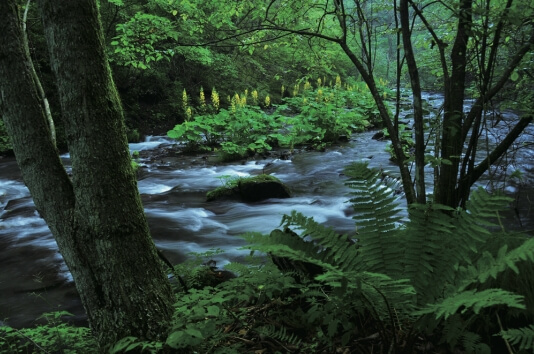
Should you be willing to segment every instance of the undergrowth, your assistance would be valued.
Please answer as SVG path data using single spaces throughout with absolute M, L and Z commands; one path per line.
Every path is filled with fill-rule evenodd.
M 89 328 L 85 327 L 76 327 L 66 322 L 66 318 L 74 316 L 67 311 L 57 311 L 55 312 L 45 313 L 37 319 L 44 319 L 47 323 L 36 327 L 17 329 L 7 326 L 0 326 L 0 353 L 62 353 L 71 354 L 78 353 L 97 353 L 97 346 Z
M 379 171 L 369 169 L 366 164 L 356 163 L 346 169 L 357 226 L 355 235 L 342 235 L 297 212 L 284 216 L 280 226 L 269 235 L 250 233 L 244 236 L 252 255 L 248 264 L 231 263 L 222 271 L 209 259 L 216 254 L 199 255 L 191 262 L 175 267 L 176 301 L 173 325 L 165 342 L 148 342 L 132 337 L 122 338 L 110 352 L 258 353 L 529 353 L 534 349 L 533 283 L 534 239 L 504 230 L 498 213 L 511 201 L 502 195 L 491 195 L 483 190 L 475 191 L 465 209 L 454 209 L 435 204 L 409 206 L 407 219 L 402 218 L 392 189 L 381 181 Z M 30 345 L 54 345 L 52 351 L 70 352 L 55 344 L 43 343 L 43 332 L 29 329 L 23 331 L 1 327 L 0 348 L 14 348 L 21 353 Z M 80 329 L 80 339 L 75 344 L 91 343 L 87 329 Z M 67 332 L 63 338 L 72 338 L 74 332 Z

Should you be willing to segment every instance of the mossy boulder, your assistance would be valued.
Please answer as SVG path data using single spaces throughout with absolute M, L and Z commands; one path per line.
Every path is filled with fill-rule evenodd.
M 291 196 L 289 190 L 285 184 L 275 177 L 270 175 L 262 174 L 257 176 L 244 178 L 237 178 L 227 182 L 224 186 L 219 187 L 207 193 L 207 201 L 224 200 L 226 199 L 239 200 L 246 202 L 254 202 L 272 198 L 287 198 Z

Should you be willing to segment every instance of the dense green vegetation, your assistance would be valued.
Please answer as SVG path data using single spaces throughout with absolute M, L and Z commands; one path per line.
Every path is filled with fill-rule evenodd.
M 236 93 L 231 100 L 231 106 L 227 109 L 219 109 L 219 101 L 217 91 L 212 91 L 212 104 L 206 104 L 204 93 L 200 91 L 200 107 L 195 111 L 200 111 L 197 116 L 187 102 L 187 94 L 184 90 L 182 109 L 186 117 L 185 121 L 168 132 L 168 136 L 184 143 L 188 151 L 219 150 L 224 160 L 238 159 L 254 153 L 270 150 L 274 147 L 292 148 L 306 144 L 316 149 L 322 149 L 328 144 L 338 142 L 343 136 L 346 140 L 353 132 L 357 132 L 375 124 L 380 124 L 372 97 L 362 85 L 342 85 L 341 78 L 337 75 L 335 83 L 332 87 L 323 87 L 321 78 L 317 80 L 317 86 L 314 90 L 309 80 L 304 82 L 301 90 L 299 83 L 293 86 L 293 97 L 283 99 L 283 103 L 278 105 L 272 104 L 268 95 L 261 102 L 256 89 L 250 93 L 246 90 L 241 96 Z
M 110 352 L 116 353 L 142 349 L 148 352 L 198 352 L 202 353 L 285 352 L 401 352 L 406 353 L 427 352 L 426 346 L 434 351 L 478 353 L 503 352 L 507 345 L 523 353 L 533 348 L 534 333 L 532 327 L 534 290 L 530 281 L 534 259 L 534 239 L 507 232 L 498 223 L 500 210 L 507 206 L 509 198 L 479 190 L 472 197 L 465 210 L 454 210 L 442 205 L 414 205 L 409 209 L 410 220 L 402 223 L 393 189 L 383 188 L 380 172 L 361 163 L 348 166 L 345 172 L 349 179 L 347 183 L 353 190 L 351 202 L 356 212 L 357 242 L 296 212 L 283 217 L 280 230 L 274 230 L 270 235 L 252 234 L 245 235 L 250 250 L 269 254 L 269 260 L 254 256 L 248 265 L 230 264 L 226 268 L 239 276 L 229 279 L 208 261 L 215 253 L 196 257 L 174 268 L 176 299 L 172 329 L 164 342 L 148 342 L 129 336 L 118 342 Z M 39 348 L 49 351 L 61 349 L 91 351 L 91 338 L 86 336 L 87 329 L 75 329 L 57 321 L 63 313 L 56 313 L 49 325 L 18 331 L 4 327 L 0 348 L 23 352 Z
M 74 41 L 54 45 L 40 18 L 54 17 L 29 3 L 28 39 L 34 64 L 49 99 L 58 133 L 58 148 L 83 149 L 76 135 L 82 131 L 98 146 L 105 128 L 91 129 L 102 120 L 74 130 L 78 117 L 65 92 L 114 104 L 115 129 L 107 139 L 117 141 L 116 151 L 125 151 L 125 134 L 131 142 L 146 134 L 167 134 L 189 152 L 218 151 L 222 160 L 239 159 L 279 147 L 290 150 L 303 145 L 320 150 L 366 128 L 382 128 L 391 141 L 390 152 L 397 163 L 408 208 L 407 219 L 400 218 L 392 192 L 381 183 L 379 173 L 360 164 L 347 167 L 356 217 L 357 240 L 338 234 L 297 213 L 283 217 L 281 229 L 268 235 L 245 235 L 249 249 L 263 253 L 248 265 L 232 264 L 226 268 L 239 276 L 217 285 L 207 280 L 218 276 L 218 270 L 200 262 L 177 265 L 174 313 L 168 336 L 157 341 L 148 331 L 110 343 L 114 335 L 92 327 L 99 346 L 113 346 L 112 353 L 132 350 L 231 353 L 238 352 L 455 352 L 526 352 L 533 349 L 534 291 L 532 285 L 533 239 L 504 231 L 498 214 L 509 202 L 507 197 L 471 190 L 476 180 L 501 158 L 534 118 L 534 6 L 531 0 L 458 0 L 447 2 L 400 0 L 314 1 L 304 0 L 232 1 L 151 0 L 143 1 L 102 0 L 98 2 L 106 46 L 86 50 L 105 52 L 123 107 L 128 132 L 122 131 L 122 113 L 107 71 L 101 91 L 80 88 L 58 68 L 60 53 L 80 49 Z M 74 328 L 59 321 L 65 313 L 46 314 L 47 325 L 29 329 L 0 328 L 0 351 L 99 352 L 88 328 Z M 122 209 L 101 212 L 110 204 L 98 189 L 93 197 L 78 191 L 88 208 L 67 213 L 85 226 L 83 216 L 112 215 L 131 220 Z M 487 128 L 500 120 L 499 111 L 513 107 L 519 118 L 492 149 L 479 143 Z M 131 166 L 122 158 L 124 170 L 112 170 L 117 163 L 102 160 L 95 163 L 81 162 L 88 176 L 101 167 L 94 181 L 113 175 L 131 177 Z M 18 116 L 30 119 L 45 109 L 37 102 L 32 113 L 11 107 L 12 101 L 23 107 L 22 98 L 5 103 L 2 90 L 0 110 L 14 133 Z M 423 90 L 442 92 L 445 101 L 438 113 L 427 112 L 420 97 Z M 146 257 L 161 280 L 153 284 L 164 292 L 169 286 L 158 271 L 153 244 L 146 243 Z M 73 185 L 63 170 L 43 174 L 52 178 L 60 174 L 69 198 L 83 173 L 74 175 Z M 399 118 L 400 106 L 408 95 L 413 132 Z M 11 147 L 3 122 L 0 126 L 0 152 L 7 152 Z M 131 205 L 137 205 L 138 219 L 144 221 L 134 183 L 130 183 Z M 102 235 L 99 225 L 86 225 L 84 232 L 71 235 Z M 98 299 L 103 280 L 83 289 Z M 0 73 L 12 74 L 7 57 L 0 55 Z M 142 321 L 125 326 L 123 333 L 133 333 L 147 324 Z M 48 127 L 32 137 L 48 145 Z M 93 236 L 64 249 L 67 256 L 75 245 L 92 244 Z M 141 303 L 120 313 L 145 313 Z M 425 180 L 424 167 L 434 168 L 434 181 Z M 13 0 L 3 7 L 10 10 L 27 7 Z M 15 54 L 18 44 L 7 40 L 3 45 Z M 1 14 L 16 24 L 5 31 L 20 27 L 7 10 Z M 101 244 L 122 244 L 118 237 L 109 237 Z M 109 261 L 131 265 L 112 252 Z M 80 200 L 54 204 L 79 208 Z M 19 131 L 18 146 L 22 152 L 26 137 Z M 56 58 L 48 58 L 47 41 Z M 475 157 L 482 152 L 485 158 L 477 165 Z M 46 160 L 44 155 L 22 162 Z M 63 220 L 62 210 L 51 221 Z M 123 228 L 109 233 L 132 233 Z M 124 281 L 134 284 L 132 273 Z M 160 326 L 171 316 L 163 314 Z M 34 155 L 44 152 L 37 144 Z M 426 193 L 431 182 L 433 193 Z

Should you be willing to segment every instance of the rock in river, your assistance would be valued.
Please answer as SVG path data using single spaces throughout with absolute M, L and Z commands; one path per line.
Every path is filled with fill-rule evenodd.
M 272 198 L 288 198 L 291 196 L 288 187 L 280 181 L 280 180 L 273 176 L 262 174 L 257 176 L 245 178 L 238 178 L 226 182 L 225 186 L 220 187 L 208 192 L 206 196 L 208 201 L 222 200 L 229 199 L 240 200 L 246 202 L 254 202 Z

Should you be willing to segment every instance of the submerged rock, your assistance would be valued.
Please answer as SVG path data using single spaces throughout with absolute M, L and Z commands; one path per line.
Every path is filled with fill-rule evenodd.
M 249 202 L 259 201 L 271 198 L 287 198 L 291 196 L 289 190 L 285 184 L 275 177 L 273 176 L 263 174 L 257 176 L 246 178 L 240 178 L 227 182 L 226 185 L 215 189 L 207 193 L 207 201 L 211 201 L 229 199 L 234 199 Z

